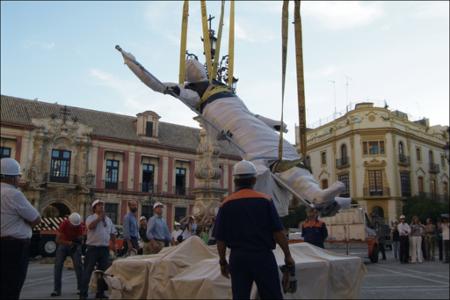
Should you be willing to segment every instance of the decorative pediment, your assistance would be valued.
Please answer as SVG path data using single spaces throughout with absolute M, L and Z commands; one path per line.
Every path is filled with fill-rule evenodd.
M 36 134 L 45 137 L 53 143 L 55 144 L 62 143 L 66 145 L 70 145 L 71 143 L 84 141 L 85 143 L 90 139 L 89 136 L 92 132 L 93 128 L 80 123 L 74 117 L 73 120 L 63 120 L 55 118 L 33 118 L 32 122 L 36 127 Z
M 328 179 L 330 175 L 330 173 L 325 170 L 322 170 L 319 175 L 318 178 L 321 179 Z
M 371 111 L 366 114 L 367 118 L 370 122 L 374 122 L 376 120 L 377 114 L 376 112 L 372 111 Z
M 364 166 L 367 167 L 385 167 L 386 165 L 386 161 L 384 160 L 378 160 L 375 158 L 371 159 L 373 160 L 368 161 L 364 161 Z
M 426 173 L 423 169 L 422 167 L 419 167 L 415 172 L 416 175 L 420 175 L 425 176 L 426 174 Z

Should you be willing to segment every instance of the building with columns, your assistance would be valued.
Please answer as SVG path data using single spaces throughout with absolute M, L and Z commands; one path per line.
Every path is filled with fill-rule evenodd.
M 156 112 L 150 111 L 139 113 L 136 117 L 66 106 L 35 100 L 30 100 L 1 95 L 1 125 L 0 156 L 14 158 L 21 164 L 23 176 L 21 190 L 43 216 L 63 216 L 75 211 L 84 216 L 91 214 L 90 203 L 98 197 L 106 202 L 105 210 L 115 224 L 121 224 L 123 215 L 127 212 L 127 201 L 136 200 L 139 204 L 139 214 L 149 217 L 152 213 L 152 203 L 159 201 L 166 205 L 164 213 L 171 228 L 174 220 L 179 220 L 192 212 L 194 201 L 193 190 L 196 186 L 197 180 L 194 175 L 198 162 L 197 148 L 199 143 L 199 129 L 172 124 L 159 121 L 160 117 Z M 221 171 L 220 188 L 230 193 L 233 188 L 231 168 L 240 158 L 231 146 L 225 142 L 219 142 L 220 152 L 218 161 Z
M 323 189 L 336 180 L 344 182 L 347 188 L 343 196 L 350 196 L 366 209 L 369 214 L 376 213 L 389 222 L 399 218 L 405 200 L 412 195 L 425 194 L 426 197 L 449 202 L 449 172 L 448 159 L 445 155 L 444 148 L 449 139 L 448 126 L 429 126 L 428 120 L 410 121 L 405 113 L 375 106 L 371 103 L 359 103 L 350 111 L 333 121 L 314 129 L 309 129 L 307 133 L 307 159 L 310 163 L 314 176 L 320 183 Z

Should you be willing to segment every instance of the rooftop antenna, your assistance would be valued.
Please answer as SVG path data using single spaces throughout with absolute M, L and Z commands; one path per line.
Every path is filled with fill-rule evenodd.
M 346 102 L 347 106 L 346 107 L 346 111 L 348 112 L 350 106 L 349 99 L 349 80 L 352 80 L 350 79 L 352 78 L 347 75 L 345 75 L 346 81 Z
M 337 111 L 336 94 L 336 81 L 334 80 L 329 80 L 329 82 L 333 84 L 334 101 L 334 111 L 333 118 L 336 118 Z

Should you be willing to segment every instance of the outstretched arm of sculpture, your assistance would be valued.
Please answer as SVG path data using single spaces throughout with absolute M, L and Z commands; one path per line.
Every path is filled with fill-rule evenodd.
M 200 99 L 199 95 L 195 91 L 187 89 L 175 83 L 167 82 L 163 83 L 141 65 L 132 54 L 122 50 L 120 46 L 116 46 L 116 49 L 123 55 L 124 62 L 137 77 L 146 85 L 154 91 L 165 94 L 169 94 L 179 99 L 184 103 L 194 108 Z
M 262 121 L 271 128 L 275 130 L 276 131 L 280 131 L 281 122 L 276 120 L 275 120 L 256 114 L 255 117 Z M 281 129 L 286 133 L 288 132 L 287 128 L 287 124 L 286 124 L 283 122 Z

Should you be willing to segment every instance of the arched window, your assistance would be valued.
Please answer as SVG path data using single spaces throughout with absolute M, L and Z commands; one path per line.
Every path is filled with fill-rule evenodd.
M 342 162 L 347 161 L 347 149 L 346 144 L 342 144 L 341 147 L 341 160 L 344 161 Z
M 424 181 L 422 176 L 418 176 L 418 193 L 424 193 Z
M 372 217 L 376 216 L 374 217 L 384 218 L 384 212 L 383 208 L 379 206 L 376 206 L 372 208 Z
M 433 200 L 437 199 L 437 187 L 436 180 L 434 179 L 430 179 L 430 189 L 431 197 Z
M 402 156 L 404 155 L 404 146 L 402 141 L 400 141 L 399 144 L 399 155 Z
M 434 158 L 433 151 L 431 150 L 429 150 L 429 162 L 430 164 L 434 163 Z

